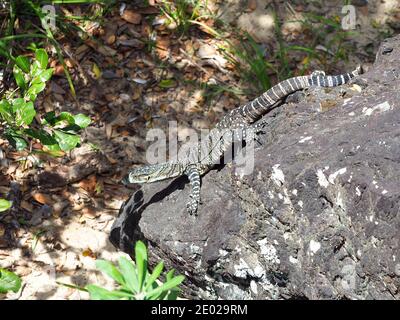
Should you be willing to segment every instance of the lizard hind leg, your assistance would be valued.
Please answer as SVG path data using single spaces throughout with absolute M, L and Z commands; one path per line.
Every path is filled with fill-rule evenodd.
M 253 124 L 249 127 L 249 131 L 247 134 L 247 139 L 246 141 L 254 140 L 260 145 L 262 145 L 261 140 L 261 135 L 266 134 L 266 130 L 265 128 L 269 123 L 268 119 L 262 119 L 257 122 Z
M 187 169 L 185 170 L 185 174 L 188 176 L 189 182 L 191 186 L 190 196 L 189 200 L 187 204 L 187 210 L 189 214 L 194 215 L 192 214 L 197 215 L 197 212 L 200 201 L 200 186 L 201 182 L 199 168 L 195 165 L 189 165 Z

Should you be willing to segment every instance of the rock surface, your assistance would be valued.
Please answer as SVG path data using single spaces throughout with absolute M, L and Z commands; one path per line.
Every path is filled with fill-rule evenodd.
M 384 42 L 379 49 L 375 64 L 364 74 L 348 85 L 331 89 L 314 88 L 303 94 L 292 95 L 287 102 L 264 117 L 269 123 L 254 154 L 254 168 L 250 174 L 241 177 L 238 165 L 233 163 L 212 171 L 203 177 L 201 193 L 203 202 L 197 218 L 188 215 L 185 209 L 190 189 L 185 177 L 144 186 L 121 207 L 119 218 L 114 223 L 110 236 L 111 243 L 127 252 L 131 252 L 135 241 L 141 238 L 148 243 L 153 263 L 162 258 L 168 267 L 173 267 L 186 276 L 184 295 L 190 298 L 211 299 L 400 299 L 400 271 L 400 40 L 398 36 Z

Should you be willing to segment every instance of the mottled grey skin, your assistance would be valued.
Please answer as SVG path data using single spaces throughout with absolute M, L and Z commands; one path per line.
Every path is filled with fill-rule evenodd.
M 184 175 L 188 176 L 191 187 L 190 199 L 187 205 L 188 212 L 191 214 L 196 214 L 200 200 L 200 176 L 208 172 L 212 167 L 220 162 L 221 158 L 224 154 L 232 145 L 234 139 L 245 140 L 254 139 L 257 133 L 261 131 L 263 123 L 257 124 L 253 124 L 265 114 L 278 102 L 289 94 L 299 90 L 313 86 L 330 87 L 338 86 L 344 84 L 361 73 L 361 66 L 352 72 L 334 76 L 325 76 L 324 71 L 315 71 L 309 76 L 304 76 L 294 77 L 281 82 L 274 86 L 263 94 L 241 107 L 234 109 L 222 118 L 222 119 L 201 143 L 191 146 L 185 154 L 179 156 L 177 160 L 172 160 L 168 162 L 164 163 L 146 166 L 131 170 L 123 180 L 123 183 L 148 183 L 172 178 Z

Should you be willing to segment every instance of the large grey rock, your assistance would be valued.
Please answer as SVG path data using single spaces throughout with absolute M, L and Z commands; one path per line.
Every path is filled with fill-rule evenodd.
M 375 64 L 352 84 L 333 89 L 313 88 L 306 93 L 290 97 L 289 101 L 265 116 L 269 123 L 266 134 L 261 136 L 262 146 L 255 150 L 254 169 L 251 174 L 242 177 L 234 175 L 237 165 L 227 165 L 210 172 L 202 180 L 202 204 L 197 218 L 187 215 L 185 205 L 190 192 L 185 177 L 144 186 L 126 202 L 114 224 L 110 237 L 114 245 L 131 253 L 135 240 L 142 239 L 146 241 L 152 254 L 152 261 L 163 259 L 169 267 L 173 266 L 186 277 L 184 292 L 187 297 L 236 299 L 289 299 L 298 298 L 321 299 L 400 299 L 400 149 L 400 36 L 384 41 L 379 51 Z

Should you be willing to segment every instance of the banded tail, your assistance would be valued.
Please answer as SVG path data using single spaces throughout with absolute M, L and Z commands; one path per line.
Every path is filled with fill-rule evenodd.
M 247 119 L 249 123 L 251 123 L 259 119 L 261 115 L 265 114 L 274 104 L 293 92 L 313 86 L 330 87 L 339 86 L 345 84 L 351 79 L 362 73 L 361 66 L 358 66 L 353 72 L 332 76 L 327 76 L 321 71 L 314 71 L 311 75 L 294 77 L 283 81 L 274 86 L 261 95 L 240 108 L 241 115 Z

